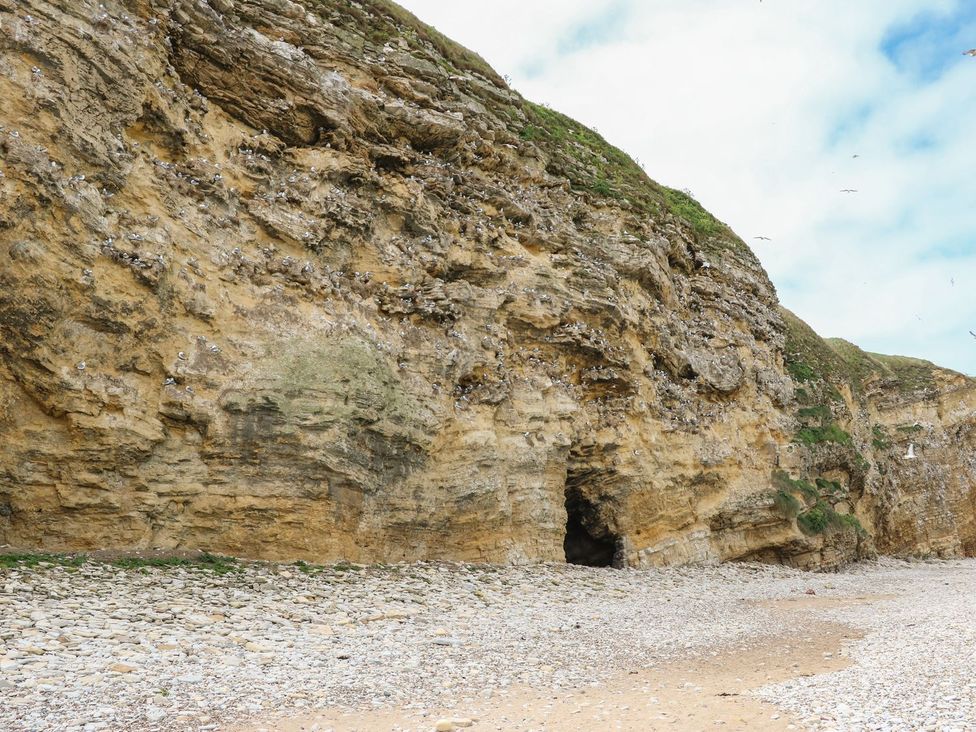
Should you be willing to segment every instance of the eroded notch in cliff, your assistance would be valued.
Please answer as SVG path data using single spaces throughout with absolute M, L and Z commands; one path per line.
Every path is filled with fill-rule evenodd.
M 606 518 L 606 511 L 598 499 L 590 498 L 586 489 L 587 485 L 594 476 L 592 470 L 570 471 L 567 475 L 565 502 L 567 517 L 566 532 L 564 540 L 565 559 L 567 563 L 594 567 L 606 567 L 619 566 L 618 551 L 620 539 L 610 527 Z

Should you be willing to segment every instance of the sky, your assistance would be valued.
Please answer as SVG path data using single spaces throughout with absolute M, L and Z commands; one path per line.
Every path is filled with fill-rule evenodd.
M 688 191 L 750 244 L 769 273 L 784 304 L 826 337 L 843 337 L 869 351 L 915 356 L 976 376 L 976 280 L 976 59 L 962 53 L 976 46 L 976 0 L 621 0 L 398 0 L 423 20 L 481 55 L 526 98 L 549 105 L 598 130 L 606 139 L 640 161 L 652 179 Z

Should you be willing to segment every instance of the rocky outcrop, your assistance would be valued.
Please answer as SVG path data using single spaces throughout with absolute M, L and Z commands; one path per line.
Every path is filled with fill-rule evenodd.
M 840 339 L 823 340 L 792 314 L 784 311 L 787 339 L 786 366 L 796 385 L 798 430 L 789 463 L 794 476 L 804 476 L 818 488 L 827 521 L 839 521 L 834 512 L 858 518 L 857 532 L 869 550 L 885 553 L 948 556 L 973 555 L 976 472 L 974 457 L 976 417 L 976 390 L 972 379 L 916 359 L 869 354 Z M 808 558 L 815 565 L 824 561 L 820 554 Z M 841 551 L 834 561 L 842 561 L 850 553 Z M 798 487 L 794 481 L 786 490 Z
M 0 0 L 0 440 L 0 543 L 57 550 L 121 547 L 197 548 L 262 558 L 375 561 L 429 558 L 511 562 L 546 560 L 646 565 L 753 558 L 821 568 L 872 552 L 972 553 L 975 545 L 974 382 L 928 364 L 881 359 L 821 339 L 779 309 L 774 289 L 750 249 L 686 195 L 660 186 L 594 132 L 513 92 L 482 61 L 384 0 L 351 3 L 275 0 L 126 0 L 93 5 L 56 0 Z

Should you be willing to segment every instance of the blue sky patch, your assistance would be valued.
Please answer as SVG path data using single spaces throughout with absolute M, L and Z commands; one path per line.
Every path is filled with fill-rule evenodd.
M 625 27 L 630 15 L 630 3 L 626 0 L 613 0 L 605 9 L 569 30 L 557 43 L 557 50 L 560 55 L 574 53 L 596 45 L 618 40 L 624 35 Z
M 828 147 L 832 149 L 849 144 L 860 135 L 870 121 L 874 111 L 874 105 L 869 102 L 864 102 L 842 112 L 837 120 L 829 130 L 827 142 Z
M 881 51 L 897 70 L 922 83 L 931 83 L 941 78 L 948 69 L 966 60 L 961 54 L 973 46 L 976 35 L 976 4 L 970 0 L 960 0 L 952 11 L 945 13 L 923 11 L 908 21 L 891 28 L 881 42 Z
M 569 28 L 556 42 L 556 51 L 558 56 L 567 56 L 592 47 L 619 41 L 625 34 L 627 24 L 630 18 L 632 10 L 630 0 L 613 0 L 597 12 Z M 519 74 L 529 79 L 541 77 L 547 70 L 548 62 L 537 57 L 527 62 L 518 70 Z

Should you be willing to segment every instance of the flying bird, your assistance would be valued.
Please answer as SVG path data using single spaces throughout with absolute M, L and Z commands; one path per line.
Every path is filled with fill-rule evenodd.
M 841 189 L 840 192 L 845 193 L 856 193 L 859 191 L 856 189 Z
M 766 241 L 770 241 L 772 240 L 768 237 L 762 236 L 757 236 L 753 239 Z
M 854 159 L 856 159 L 860 157 L 860 155 L 858 154 L 853 154 L 852 157 Z
M 974 57 L 976 57 L 976 48 L 975 48 L 963 52 L 963 55 L 968 55 Z
M 976 333 L 975 333 L 971 330 L 970 329 L 970 333 L 975 339 L 976 337 Z

